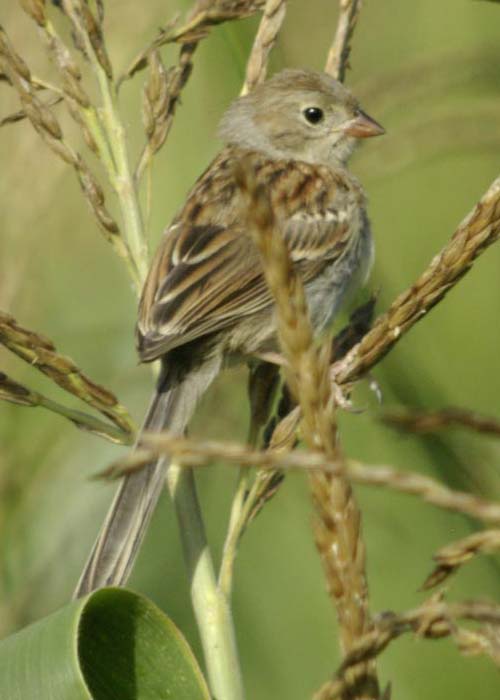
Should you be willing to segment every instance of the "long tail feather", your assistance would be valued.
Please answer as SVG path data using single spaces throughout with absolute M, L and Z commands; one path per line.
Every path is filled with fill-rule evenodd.
M 128 579 L 164 484 L 169 458 L 165 457 L 124 478 L 118 490 L 83 571 L 74 594 L 75 598 L 83 596 L 98 588 L 124 585 Z M 165 428 L 175 434 L 182 435 L 199 399 L 219 370 L 220 362 L 212 360 L 187 373 L 180 379 L 177 372 L 165 373 L 158 383 L 136 444 L 140 444 L 140 435 L 146 431 L 160 431 Z

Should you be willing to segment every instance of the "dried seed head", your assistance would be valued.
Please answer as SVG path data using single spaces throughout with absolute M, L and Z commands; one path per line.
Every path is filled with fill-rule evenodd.
M 155 50 L 148 56 L 148 62 L 150 67 L 149 78 L 144 88 L 143 97 L 143 109 L 142 113 L 144 126 L 147 137 L 153 151 L 156 152 L 162 146 L 161 137 L 165 130 L 164 127 L 168 112 L 168 78 L 169 72 L 166 71 L 161 59 L 160 52 Z
M 31 16 L 39 26 L 44 26 L 46 22 L 45 0 L 20 0 L 20 3 L 25 12 Z
M 9 74 L 9 65 L 14 72 L 21 78 L 28 82 L 31 81 L 31 75 L 28 67 L 22 58 L 14 50 L 6 33 L 0 25 L 0 59 L 3 59 L 4 65 L 0 67 L 10 82 L 12 82 L 12 78 Z

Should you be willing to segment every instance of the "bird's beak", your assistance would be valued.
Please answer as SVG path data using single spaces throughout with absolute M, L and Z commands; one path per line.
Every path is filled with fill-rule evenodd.
M 345 134 L 358 138 L 367 138 L 385 134 L 385 129 L 377 122 L 361 110 L 358 111 L 355 117 L 347 122 L 342 129 Z

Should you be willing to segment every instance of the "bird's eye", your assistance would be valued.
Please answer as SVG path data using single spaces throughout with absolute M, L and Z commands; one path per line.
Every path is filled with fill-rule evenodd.
M 323 110 L 318 107 L 309 107 L 303 110 L 303 114 L 306 120 L 311 124 L 315 125 L 319 123 L 323 120 L 324 116 Z

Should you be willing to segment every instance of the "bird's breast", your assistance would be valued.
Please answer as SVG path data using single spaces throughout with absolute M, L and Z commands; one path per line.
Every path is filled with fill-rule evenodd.
M 351 243 L 346 249 L 342 256 L 336 259 L 326 266 L 321 274 L 307 284 L 305 288 L 311 322 L 316 334 L 323 332 L 332 324 L 342 304 L 349 295 L 365 283 L 371 268 L 374 257 L 374 250 L 373 241 L 368 221 L 365 216 L 358 233 L 352 236 Z

